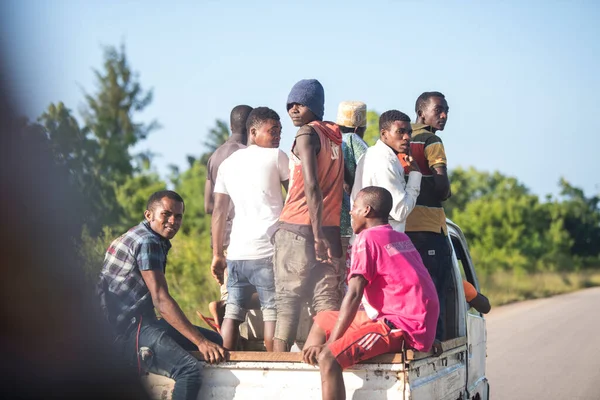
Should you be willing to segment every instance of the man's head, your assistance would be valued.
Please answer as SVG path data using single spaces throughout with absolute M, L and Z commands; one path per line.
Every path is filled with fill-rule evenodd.
M 298 82 L 293 86 L 288 96 L 287 103 L 287 111 L 291 118 L 294 125 L 298 127 L 305 125 L 310 122 L 323 119 L 324 109 L 324 91 L 323 87 L 319 81 L 315 79 L 306 79 Z
M 443 131 L 448 118 L 449 107 L 444 95 L 442 93 L 433 91 L 434 92 L 423 92 L 418 98 L 415 105 L 415 111 L 417 115 L 417 123 L 425 124 L 431 127 L 435 133 L 436 130 Z
M 274 148 L 278 148 L 279 146 L 281 135 L 281 129 L 282 129 L 279 115 L 273 110 L 267 107 L 257 107 L 252 111 L 248 117 L 246 124 L 248 135 L 248 144 L 255 144 L 261 147 Z
M 242 135 L 242 143 L 245 144 L 247 143 L 247 139 L 246 122 L 249 115 L 252 110 L 252 107 L 245 105 L 238 105 L 232 109 L 230 116 L 230 125 L 232 134 Z
M 153 193 L 148 200 L 146 209 L 144 213 L 144 217 L 149 224 L 152 230 L 165 239 L 172 239 L 181 227 L 185 205 L 182 197 L 174 191 L 166 190 Z
M 410 140 L 412 133 L 412 129 L 409 116 L 397 110 L 389 110 L 380 115 L 379 121 L 380 137 L 382 141 L 396 153 L 408 154 L 410 147 Z
M 367 108 L 365 103 L 358 101 L 344 101 L 339 104 L 336 124 L 339 126 L 342 133 L 347 133 L 354 132 L 362 138 L 366 129 L 367 119 Z
M 357 234 L 365 229 L 380 225 L 387 224 L 389 219 L 389 214 L 392 208 L 393 202 L 391 193 L 385 188 L 373 186 L 369 186 L 364 188 L 358 193 L 350 212 L 352 229 Z

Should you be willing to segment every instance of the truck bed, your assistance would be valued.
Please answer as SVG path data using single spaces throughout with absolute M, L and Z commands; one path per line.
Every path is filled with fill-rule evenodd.
M 466 348 L 466 336 L 442 342 L 444 353 L 438 357 L 433 357 L 432 352 L 425 353 L 407 349 L 405 353 L 384 354 L 359 364 L 343 372 L 348 398 L 371 400 L 393 398 L 403 399 L 432 398 L 418 395 L 420 387 L 436 391 L 455 399 L 454 393 L 464 387 L 465 378 L 464 367 Z M 321 382 L 318 368 L 302 363 L 301 353 L 230 352 L 227 362 L 215 365 L 205 364 L 197 351 L 191 353 L 204 364 L 203 387 L 201 391 L 201 398 L 228 399 L 321 399 Z M 166 377 L 149 374 L 142 378 L 144 384 L 153 399 L 170 399 L 175 381 Z

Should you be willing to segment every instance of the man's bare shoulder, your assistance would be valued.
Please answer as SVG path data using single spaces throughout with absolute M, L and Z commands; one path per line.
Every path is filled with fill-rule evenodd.
M 309 125 L 302 125 L 304 126 L 300 127 L 296 134 L 296 138 L 300 137 L 301 136 L 317 134 L 317 133 L 313 127 Z

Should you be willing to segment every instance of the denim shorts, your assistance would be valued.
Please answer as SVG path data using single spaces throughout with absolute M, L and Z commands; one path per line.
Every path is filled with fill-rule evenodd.
M 248 302 L 250 301 L 252 294 L 256 291 L 259 297 L 264 321 L 276 321 L 275 288 L 272 257 L 254 260 L 227 260 L 228 275 L 227 286 L 228 294 L 225 318 L 241 321 L 245 320 Z

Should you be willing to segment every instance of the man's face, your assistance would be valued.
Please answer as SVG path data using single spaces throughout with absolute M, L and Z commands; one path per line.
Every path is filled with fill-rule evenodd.
M 430 126 L 436 131 L 443 131 L 446 124 L 448 118 L 449 108 L 447 102 L 444 98 L 438 97 L 431 97 L 423 109 L 419 111 L 419 115 L 422 119 L 425 124 Z
M 366 218 L 370 210 L 370 207 L 364 204 L 363 196 L 359 193 L 353 204 L 352 209 L 350 212 L 351 220 L 351 225 L 354 233 L 357 234 L 364 230 L 366 227 Z
M 412 128 L 410 122 L 406 121 L 395 121 L 390 125 L 389 129 L 381 129 L 381 140 L 392 149 L 396 153 L 408 154 L 410 147 L 410 140 L 412 133 Z
M 251 128 L 251 134 L 253 138 L 254 143 L 260 147 L 271 148 L 278 148 L 280 143 L 281 133 L 282 127 L 280 121 L 269 119 L 260 124 L 257 128 Z
M 317 119 L 313 112 L 306 106 L 296 103 L 292 103 L 288 109 L 288 113 L 293 122 L 294 126 L 298 127 L 303 126 Z
M 158 203 L 157 202 L 152 210 L 146 210 L 144 214 L 146 219 L 149 223 L 152 230 L 161 236 L 166 239 L 172 239 L 181 227 L 184 210 L 184 203 L 165 197 Z

